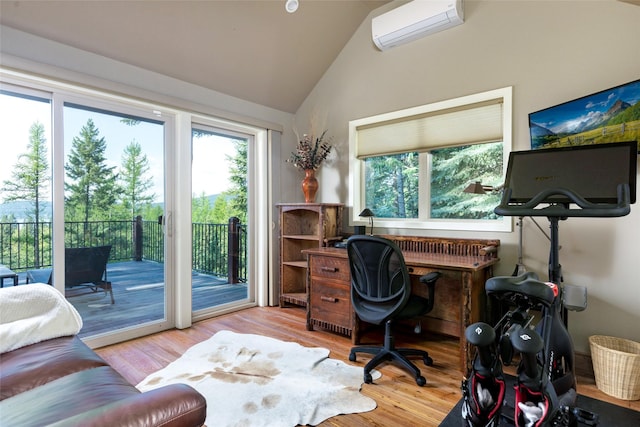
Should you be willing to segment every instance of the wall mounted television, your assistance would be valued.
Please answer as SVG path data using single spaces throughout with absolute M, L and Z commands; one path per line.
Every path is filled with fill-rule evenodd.
M 640 79 L 631 82 L 544 109 L 529 114 L 529 122 L 531 145 L 531 149 L 553 148 L 625 141 L 636 141 L 640 153 Z
M 510 189 L 509 203 L 526 203 L 544 190 L 562 188 L 568 189 L 592 203 L 609 204 L 617 204 L 617 189 L 619 184 L 629 184 L 630 192 L 630 203 L 636 203 L 637 151 L 636 141 L 627 142 L 547 149 L 541 150 L 515 151 L 510 153 L 505 182 L 505 190 Z M 543 202 L 548 203 L 570 203 L 566 196 L 555 195 Z

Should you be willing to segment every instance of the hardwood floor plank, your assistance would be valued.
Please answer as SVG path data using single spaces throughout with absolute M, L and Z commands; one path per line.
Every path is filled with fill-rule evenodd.
M 286 341 L 293 341 L 308 347 L 318 346 L 330 349 L 330 357 L 363 367 L 370 357 L 360 354 L 355 363 L 347 361 L 352 346 L 350 338 L 321 330 L 307 331 L 305 324 L 306 316 L 304 309 L 296 308 L 263 307 L 249 309 L 198 322 L 188 329 L 167 331 L 95 350 L 129 381 L 136 384 L 150 374 L 172 362 L 190 347 L 222 330 L 263 335 Z M 434 361 L 434 365 L 426 368 L 418 359 L 417 364 L 427 380 L 426 387 L 419 387 L 405 371 L 393 365 L 384 365 L 378 369 L 383 375 L 372 384 L 363 384 L 361 392 L 377 401 L 377 409 L 367 413 L 336 416 L 324 422 L 320 426 L 346 427 L 397 426 L 438 426 L 461 397 L 460 386 L 463 374 L 458 370 L 458 339 L 423 333 L 419 335 L 413 334 L 410 327 L 399 327 L 395 342 L 399 346 L 427 349 Z M 640 401 L 631 402 L 619 400 L 606 395 L 597 389 L 592 379 L 579 377 L 579 392 L 584 395 L 640 411 Z M 364 337 L 363 341 L 378 344 L 382 338 L 382 332 L 374 330 Z

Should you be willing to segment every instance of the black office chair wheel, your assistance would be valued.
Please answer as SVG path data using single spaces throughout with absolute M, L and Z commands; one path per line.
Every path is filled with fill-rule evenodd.
M 349 360 L 352 362 L 355 362 L 356 360 L 356 354 L 354 352 L 350 352 L 349 356 Z
M 433 364 L 433 359 L 429 356 L 427 356 L 423 358 L 423 361 L 426 366 L 432 366 Z
M 416 379 L 416 381 L 417 385 L 421 387 L 425 385 L 426 383 L 426 379 L 422 376 L 418 376 Z
M 364 382 L 368 384 L 370 384 L 374 381 L 373 380 L 371 373 L 367 372 L 365 372 L 364 375 Z

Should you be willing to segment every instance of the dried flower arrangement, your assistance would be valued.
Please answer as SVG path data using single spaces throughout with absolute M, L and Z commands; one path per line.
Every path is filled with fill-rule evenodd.
M 326 159 L 332 148 L 332 146 L 329 142 L 331 138 L 325 138 L 327 130 L 326 130 L 317 138 L 313 138 L 306 134 L 304 134 L 302 139 L 297 143 L 296 151 L 291 153 L 291 157 L 287 161 L 302 170 L 317 170 L 321 163 Z

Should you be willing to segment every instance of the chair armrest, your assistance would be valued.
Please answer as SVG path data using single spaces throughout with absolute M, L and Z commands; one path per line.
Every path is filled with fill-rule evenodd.
M 52 425 L 58 427 L 73 425 L 81 425 L 85 427 L 94 426 L 138 426 L 187 427 L 192 426 L 196 427 L 204 425 L 206 417 L 206 401 L 204 397 L 190 386 L 183 384 L 174 384 L 130 396 L 126 398 L 66 419 Z
M 419 281 L 427 285 L 428 289 L 429 298 L 428 311 L 432 310 L 435 298 L 435 284 L 439 277 L 443 274 L 437 271 L 435 271 L 426 274 L 420 277 Z

